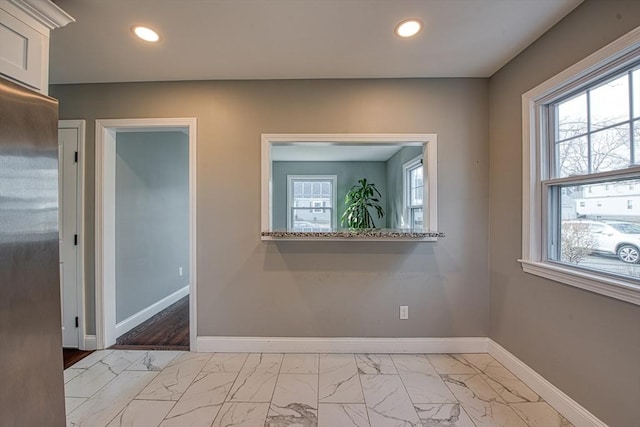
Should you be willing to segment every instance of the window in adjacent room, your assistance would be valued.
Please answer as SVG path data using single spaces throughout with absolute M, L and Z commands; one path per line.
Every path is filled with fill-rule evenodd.
M 640 35 L 626 36 L 529 92 L 523 96 L 524 148 L 524 166 L 523 269 L 528 272 L 640 304 L 640 215 L 633 208 L 633 200 L 640 200 L 640 158 Z
M 405 222 L 411 229 L 422 229 L 424 225 L 423 193 L 424 194 L 423 166 L 422 155 L 404 164 L 404 189 L 405 211 Z
M 287 175 L 287 228 L 292 231 L 315 232 L 328 231 L 336 228 L 336 193 L 337 177 L 333 175 Z

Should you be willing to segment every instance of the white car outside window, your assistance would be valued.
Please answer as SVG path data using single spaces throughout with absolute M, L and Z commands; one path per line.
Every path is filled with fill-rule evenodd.
M 640 224 L 620 221 L 571 220 L 562 222 L 567 233 L 583 234 L 574 238 L 571 243 L 575 246 L 584 248 L 596 253 L 608 254 L 617 256 L 620 260 L 626 263 L 633 264 L 637 263 L 640 259 Z

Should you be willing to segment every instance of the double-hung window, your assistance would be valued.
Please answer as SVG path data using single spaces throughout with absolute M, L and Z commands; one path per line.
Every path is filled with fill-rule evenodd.
M 422 229 L 424 226 L 424 203 L 423 198 L 424 192 L 423 165 L 422 156 L 420 156 L 404 164 L 404 194 L 406 218 L 406 222 L 411 229 Z
M 287 175 L 287 228 L 292 231 L 315 232 L 325 232 L 336 228 L 336 193 L 337 177 L 333 175 Z
M 640 32 L 636 30 L 546 82 L 523 95 L 524 154 L 523 189 L 523 269 L 528 272 L 635 303 L 640 304 L 640 208 L 640 180 L 640 41 Z

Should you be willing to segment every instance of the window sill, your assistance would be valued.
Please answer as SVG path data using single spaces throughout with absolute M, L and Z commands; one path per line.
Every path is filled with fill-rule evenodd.
M 524 272 L 546 278 L 558 282 L 631 303 L 636 305 L 640 305 L 640 286 L 633 285 L 624 280 L 595 274 L 570 268 L 565 266 L 541 262 L 536 262 L 519 259 Z
M 306 232 L 281 230 L 277 231 L 264 231 L 261 233 L 263 241 L 274 240 L 296 240 L 319 241 L 437 241 L 437 237 L 444 237 L 444 233 L 435 231 L 415 231 L 396 229 L 363 229 L 361 230 L 338 230 L 323 232 Z

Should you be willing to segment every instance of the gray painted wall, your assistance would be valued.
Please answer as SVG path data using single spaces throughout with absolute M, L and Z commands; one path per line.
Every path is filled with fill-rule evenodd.
M 172 131 L 168 132 L 118 132 L 116 138 L 116 322 L 122 321 L 189 284 L 189 225 L 188 136 L 182 132 Z M 178 267 L 183 267 L 183 275 L 179 276 Z
M 346 208 L 344 201 L 346 194 L 359 179 L 366 178 L 369 182 L 374 183 L 382 195 L 381 204 L 387 213 L 386 201 L 389 194 L 387 190 L 386 179 L 386 162 L 348 162 L 344 161 L 328 162 L 302 162 L 278 161 L 272 163 L 272 169 L 273 225 L 275 229 L 286 229 L 287 223 L 287 175 L 337 175 L 337 226 L 341 228 L 340 219 Z M 386 216 L 380 220 L 372 210 L 375 225 L 380 228 L 386 227 Z
M 403 222 L 404 198 L 404 172 L 403 167 L 405 163 L 421 155 L 423 151 L 423 147 L 404 147 L 395 154 L 386 162 L 387 168 L 387 190 L 389 194 L 389 198 L 387 199 L 388 213 L 387 223 L 390 228 L 405 228 L 409 225 L 406 218 Z
M 640 417 L 640 307 L 523 273 L 516 259 L 521 255 L 522 145 L 521 98 L 522 94 L 604 46 L 640 24 L 640 1 L 594 1 L 588 0 L 490 79 L 490 184 L 491 200 L 490 229 L 491 337 L 610 426 L 637 426 Z
M 51 94 L 60 100 L 60 118 L 83 118 L 87 120 L 86 247 L 88 333 L 94 330 L 93 206 L 95 118 L 190 117 L 198 118 L 197 153 L 198 336 L 454 337 L 488 336 L 488 80 L 484 79 L 396 79 L 392 80 L 332 80 L 168 82 L 118 84 L 52 85 Z M 262 133 L 437 133 L 440 169 L 438 184 L 439 228 L 448 234 L 436 243 L 384 242 L 297 242 L 267 243 L 260 240 L 260 138 Z M 410 320 L 399 321 L 399 305 L 410 305 Z

